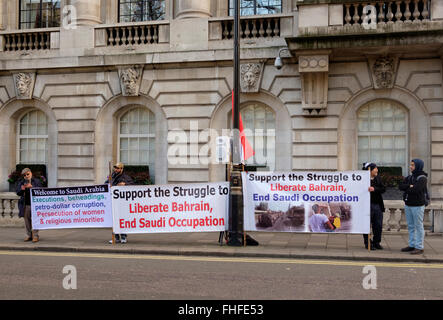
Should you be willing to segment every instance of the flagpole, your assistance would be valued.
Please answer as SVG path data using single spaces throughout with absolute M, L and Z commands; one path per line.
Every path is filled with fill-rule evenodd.
M 232 156 L 230 166 L 232 166 L 230 184 L 231 190 L 230 194 L 229 227 L 229 235 L 228 245 L 235 246 L 242 246 L 242 239 L 241 234 L 243 231 L 243 202 L 242 195 L 241 172 L 241 163 L 239 121 L 240 114 L 239 110 L 240 80 L 240 51 L 239 34 L 240 22 L 239 18 L 240 14 L 239 4 L 239 0 L 234 0 L 234 55 L 233 59 L 234 65 L 234 72 L 233 76 L 234 80 L 233 97 L 233 106 L 232 110 L 233 114 L 233 127 Z

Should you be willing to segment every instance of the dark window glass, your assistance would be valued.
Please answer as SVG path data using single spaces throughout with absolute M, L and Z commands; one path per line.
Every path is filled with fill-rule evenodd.
M 60 0 L 20 0 L 20 21 L 19 28 L 22 29 L 40 28 L 59 27 L 60 25 Z
M 165 0 L 119 0 L 119 22 L 133 22 L 148 21 L 163 20 L 165 16 Z
M 256 15 L 275 14 L 282 12 L 282 0 L 240 0 L 240 16 L 252 15 Z M 234 8 L 235 0 L 229 0 L 229 15 L 234 17 Z

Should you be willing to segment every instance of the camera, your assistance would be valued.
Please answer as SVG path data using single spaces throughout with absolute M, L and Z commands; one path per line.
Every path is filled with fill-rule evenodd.
M 277 56 L 274 63 L 274 67 L 278 69 L 279 71 L 282 68 L 283 64 L 281 59 L 278 55 L 278 58 Z

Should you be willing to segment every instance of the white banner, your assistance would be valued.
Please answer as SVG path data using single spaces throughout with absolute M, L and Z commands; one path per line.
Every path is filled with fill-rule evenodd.
M 245 231 L 298 232 L 324 232 L 369 234 L 370 228 L 370 194 L 368 190 L 370 183 L 370 176 L 368 171 L 354 171 L 350 172 L 242 172 L 244 205 L 244 227 Z
M 174 232 L 198 232 L 227 231 L 228 220 L 229 182 L 221 183 L 208 183 L 177 185 L 127 186 L 115 186 L 111 187 L 113 216 L 113 230 L 115 234 Z
M 31 201 L 32 225 L 33 229 L 53 229 L 76 228 L 108 228 L 112 227 L 112 215 L 110 194 L 108 185 L 96 185 L 92 186 L 73 187 L 53 188 L 31 188 Z

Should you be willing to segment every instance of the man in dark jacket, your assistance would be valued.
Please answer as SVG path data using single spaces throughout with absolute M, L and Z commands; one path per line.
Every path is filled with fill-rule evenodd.
M 113 168 L 114 170 L 111 177 L 111 186 L 133 185 L 133 181 L 130 176 L 123 172 L 124 168 L 124 167 L 123 163 L 119 162 Z M 115 239 L 116 243 L 126 243 L 127 241 L 127 235 L 125 234 L 115 234 Z M 105 182 L 105 183 L 109 183 L 109 179 L 108 178 Z M 112 243 L 112 240 L 110 240 L 109 243 Z
M 376 163 L 364 163 L 362 170 L 370 170 L 370 174 L 371 184 L 369 188 L 370 196 L 370 218 L 373 234 L 373 239 L 369 241 L 371 241 L 371 250 L 377 249 L 382 250 L 383 248 L 380 244 L 382 236 L 383 218 L 383 214 L 385 210 L 382 194 L 386 191 L 386 189 L 378 175 L 378 169 Z M 365 248 L 368 249 L 368 235 L 365 234 L 363 235 Z
M 427 190 L 427 173 L 423 172 L 424 162 L 420 159 L 413 159 L 410 164 L 411 175 L 407 176 L 398 188 L 404 192 L 403 197 L 405 204 L 405 212 L 409 235 L 408 246 L 400 250 L 403 252 L 409 252 L 412 254 L 422 254 L 424 251 L 424 230 L 423 221 Z
M 31 202 L 31 198 L 30 189 L 34 187 L 42 187 L 40 180 L 32 177 L 32 171 L 28 168 L 24 168 L 21 173 L 24 178 L 17 182 L 16 193 L 20 197 L 19 204 L 19 216 L 24 218 L 26 235 L 24 241 L 38 242 L 39 240 L 38 230 L 33 230 L 32 227 Z

